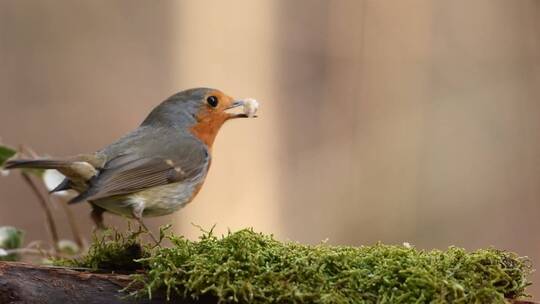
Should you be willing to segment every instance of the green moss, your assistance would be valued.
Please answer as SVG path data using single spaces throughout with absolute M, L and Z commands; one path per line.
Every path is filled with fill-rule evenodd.
M 137 231 L 130 231 L 125 235 L 115 230 L 106 230 L 100 237 L 94 235 L 92 245 L 86 255 L 79 259 L 58 259 L 52 262 L 56 265 L 82 267 L 97 269 L 121 271 L 126 271 L 142 269 L 142 265 L 138 261 L 139 258 L 149 257 L 150 250 L 148 246 L 143 246 L 139 238 L 142 232 L 141 230 Z
M 2 145 L 0 145 L 0 167 L 2 167 L 5 162 L 16 154 L 16 150 L 10 147 Z
M 256 233 L 251 230 L 241 230 L 222 237 L 217 237 L 206 231 L 197 243 L 178 236 L 168 236 L 173 245 L 167 248 L 159 247 L 148 252 L 148 256 L 139 260 L 147 272 L 143 275 L 134 275 L 135 286 L 145 285 L 135 294 L 149 296 L 157 291 L 194 298 L 209 296 L 218 298 L 221 302 L 260 303 L 503 303 L 505 298 L 515 298 L 524 295 L 525 287 L 529 285 L 526 276 L 531 272 L 528 260 L 504 251 L 488 249 L 468 253 L 463 249 L 452 247 L 445 251 L 425 251 L 399 246 L 381 245 L 354 247 L 321 245 L 311 246 L 276 241 L 270 236 Z M 104 259 L 110 256 L 116 261 L 118 250 L 114 255 L 109 253 L 113 247 L 97 242 L 82 265 L 93 267 L 103 265 Z

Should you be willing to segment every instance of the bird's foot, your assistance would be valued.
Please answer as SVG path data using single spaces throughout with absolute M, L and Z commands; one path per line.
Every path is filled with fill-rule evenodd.
M 136 218 L 138 217 L 134 218 L 137 220 L 139 224 L 144 230 L 144 231 L 148 233 L 154 242 L 155 242 L 156 246 L 158 246 L 160 245 L 160 241 L 154 236 L 152 232 L 144 223 L 142 219 L 143 218 Z

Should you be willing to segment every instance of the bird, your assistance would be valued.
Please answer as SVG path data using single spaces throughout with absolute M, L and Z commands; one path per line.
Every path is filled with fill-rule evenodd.
M 55 169 L 66 177 L 52 192 L 75 190 L 77 194 L 67 204 L 72 204 L 88 201 L 92 207 L 91 216 L 97 228 L 104 228 L 103 213 L 108 212 L 137 220 L 143 228 L 149 231 L 143 221 L 143 217 L 163 216 L 175 212 L 193 200 L 203 185 L 211 165 L 213 144 L 217 134 L 224 123 L 232 119 L 254 117 L 259 103 L 253 99 L 235 99 L 216 89 L 208 88 L 192 88 L 172 95 L 153 109 L 138 127 L 109 145 L 95 152 L 57 159 L 14 159 L 6 161 L 4 168 L 9 170 L 20 168 Z M 229 110 L 240 107 L 244 108 L 244 113 L 234 113 Z

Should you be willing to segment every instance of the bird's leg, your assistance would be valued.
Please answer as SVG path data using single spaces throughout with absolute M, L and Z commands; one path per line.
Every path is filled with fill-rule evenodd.
M 106 228 L 103 221 L 103 214 L 106 210 L 102 208 L 92 203 L 91 202 L 92 209 L 91 213 L 91 217 L 94 223 L 97 230 L 105 230 Z
M 145 225 L 142 219 L 143 218 L 136 218 L 136 219 L 141 227 L 142 226 L 145 231 L 149 234 L 152 239 L 156 244 L 157 245 L 159 245 L 159 242 L 153 234 L 151 230 Z
M 132 214 L 133 216 L 137 221 L 142 228 L 149 234 L 152 239 L 156 244 L 157 245 L 159 245 L 159 242 L 152 233 L 150 229 L 148 229 L 146 225 L 144 223 L 142 217 L 142 215 L 144 208 L 140 205 L 132 209 Z

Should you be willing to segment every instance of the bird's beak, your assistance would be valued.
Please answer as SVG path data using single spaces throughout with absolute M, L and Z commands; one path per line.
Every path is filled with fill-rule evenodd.
M 226 109 L 227 111 L 233 109 L 240 107 L 243 107 L 245 103 L 243 100 L 236 100 Z M 249 117 L 245 114 L 243 113 L 228 113 L 229 115 L 229 119 L 241 118 L 245 118 Z
M 242 107 L 243 109 L 243 113 L 228 113 L 229 115 L 229 119 L 239 118 L 243 118 L 256 117 L 254 114 L 254 111 L 248 110 L 250 111 L 247 110 L 248 106 L 252 104 L 253 103 L 252 99 L 246 99 L 244 100 L 235 100 L 226 110 L 234 109 L 235 108 Z
M 244 106 L 245 102 L 244 100 L 236 100 L 226 109 L 230 109 L 242 106 Z

